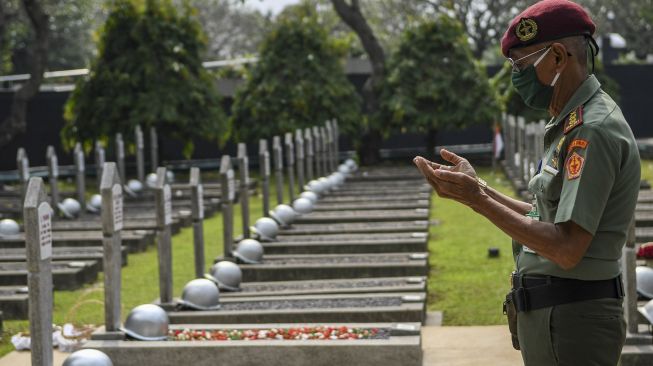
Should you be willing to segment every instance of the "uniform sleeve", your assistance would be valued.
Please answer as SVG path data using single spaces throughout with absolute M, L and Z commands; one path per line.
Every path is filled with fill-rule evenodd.
M 618 173 L 620 157 L 621 153 L 617 146 L 599 126 L 593 125 L 583 125 L 573 130 L 567 135 L 564 153 L 564 162 L 561 174 L 563 183 L 558 207 L 554 223 L 566 222 L 571 220 L 593 235 L 595 235 Z

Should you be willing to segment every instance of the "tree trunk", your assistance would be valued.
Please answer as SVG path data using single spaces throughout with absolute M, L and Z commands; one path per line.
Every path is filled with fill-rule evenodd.
M 344 0 L 331 0 L 334 7 L 339 16 L 358 36 L 367 54 L 372 66 L 372 74 L 363 87 L 363 97 L 365 104 L 365 111 L 372 119 L 379 109 L 379 105 L 378 94 L 384 78 L 385 72 L 385 55 L 384 51 L 362 13 L 360 7 L 358 0 L 352 0 L 350 5 Z M 380 161 L 379 151 L 383 138 L 382 132 L 377 127 L 369 127 L 367 131 L 363 134 L 358 152 L 361 159 L 361 163 L 367 165 L 376 163 Z
M 380 160 L 380 148 L 383 141 L 383 136 L 381 132 L 375 129 L 371 129 L 364 134 L 361 138 L 361 144 L 358 148 L 358 153 L 360 160 L 361 165 L 372 165 L 378 163 Z
M 35 34 L 34 44 L 31 48 L 31 56 L 29 60 L 30 79 L 25 82 L 15 93 L 13 97 L 9 114 L 0 125 L 0 146 L 6 145 L 18 134 L 26 130 L 26 116 L 27 104 L 32 97 L 37 94 L 43 79 L 43 74 L 47 65 L 48 44 L 49 32 L 49 18 L 37 0 L 23 0 L 22 5 L 28 17 Z

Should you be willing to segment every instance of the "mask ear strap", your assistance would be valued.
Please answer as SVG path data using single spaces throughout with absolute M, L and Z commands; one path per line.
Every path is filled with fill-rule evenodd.
M 533 66 L 536 67 L 543 59 L 548 53 L 551 49 L 549 45 L 549 48 L 534 62 Z
M 592 72 L 590 73 L 594 74 L 595 68 L 595 58 L 598 54 L 600 49 L 596 41 L 592 36 L 587 36 L 586 34 L 586 38 L 589 40 L 588 47 L 591 55 L 592 63 Z

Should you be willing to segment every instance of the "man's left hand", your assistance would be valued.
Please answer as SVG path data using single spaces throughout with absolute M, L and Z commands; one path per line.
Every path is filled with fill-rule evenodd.
M 468 206 L 472 206 L 476 203 L 483 193 L 477 181 L 469 175 L 465 173 L 442 169 L 434 169 L 428 160 L 418 156 L 413 160 L 419 170 L 440 197 L 452 199 L 464 204 Z

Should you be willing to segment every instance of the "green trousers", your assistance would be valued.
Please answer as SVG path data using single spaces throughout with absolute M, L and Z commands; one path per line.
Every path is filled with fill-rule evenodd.
M 518 313 L 518 337 L 525 366 L 617 366 L 626 335 L 626 324 L 623 314 L 622 299 L 598 299 L 572 303 L 525 312 Z

